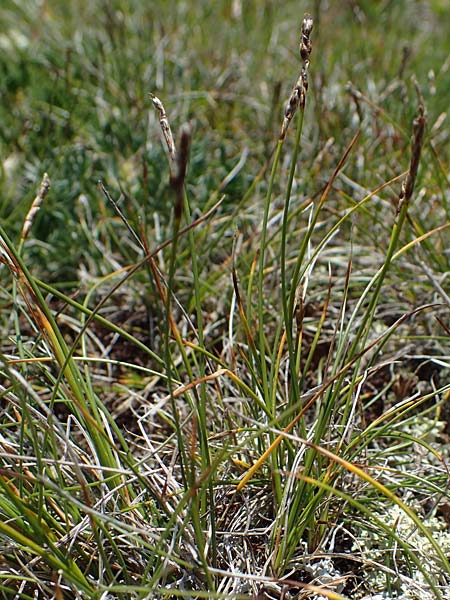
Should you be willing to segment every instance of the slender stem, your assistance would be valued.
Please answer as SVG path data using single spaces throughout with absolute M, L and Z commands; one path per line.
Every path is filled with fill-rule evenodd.
M 257 283 L 258 287 L 258 315 L 260 366 L 262 388 L 265 401 L 268 402 L 270 397 L 269 390 L 269 384 L 267 375 L 266 354 L 266 340 L 264 330 L 264 296 L 263 292 L 264 282 L 264 271 L 266 250 L 267 228 L 274 182 L 283 144 L 283 140 L 280 139 L 277 144 L 267 192 L 265 199 L 264 210 L 261 234 L 261 238 L 258 268 L 259 266 Z
M 296 404 L 300 397 L 299 383 L 296 370 L 297 354 L 296 346 L 293 339 L 293 313 L 290 309 L 288 301 L 289 295 L 286 268 L 287 264 L 286 253 L 290 203 L 293 182 L 295 174 L 300 146 L 304 117 L 304 106 L 298 112 L 298 121 L 296 137 L 293 155 L 291 163 L 289 177 L 287 186 L 283 216 L 280 259 L 281 265 L 281 287 L 283 314 L 289 357 L 289 361 L 291 366 L 292 402 Z M 306 435 L 303 431 L 301 435 Z
M 204 381 L 206 357 L 201 352 L 198 361 L 200 376 L 202 381 L 200 385 L 200 394 L 197 411 L 199 423 L 200 443 L 201 448 L 202 470 L 205 472 L 211 468 L 211 458 L 208 440 L 207 415 L 207 405 L 206 382 Z M 199 273 L 197 254 L 193 230 L 191 228 L 188 233 L 188 239 L 190 250 L 192 265 L 194 293 L 197 321 L 197 328 L 198 344 L 202 349 L 204 345 L 203 316 L 200 292 L 201 288 Z M 214 492 L 212 479 L 209 480 L 208 493 L 202 490 L 200 496 L 200 510 L 201 514 L 209 514 L 209 519 L 211 531 L 212 564 L 216 562 L 215 519 Z M 186 192 L 184 195 L 184 210 L 187 223 L 191 223 L 191 218 L 189 202 Z

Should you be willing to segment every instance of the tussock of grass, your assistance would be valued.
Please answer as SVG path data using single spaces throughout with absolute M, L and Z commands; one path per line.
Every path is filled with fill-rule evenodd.
M 450 582 L 449 494 L 447 457 L 449 383 L 449 241 L 448 132 L 445 115 L 449 78 L 448 46 L 440 2 L 313 3 L 297 29 L 299 3 L 215 2 L 154 2 L 150 7 L 131 0 L 93 10 L 93 4 L 56 1 L 42 4 L 10 2 L 0 8 L 1 88 L 0 315 L 3 334 L 0 361 L 0 591 L 4 598 L 318 598 L 447 599 Z

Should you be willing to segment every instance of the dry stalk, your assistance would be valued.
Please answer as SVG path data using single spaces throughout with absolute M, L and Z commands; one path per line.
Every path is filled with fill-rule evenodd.
M 294 87 L 285 109 L 281 131 L 279 136 L 280 140 L 284 140 L 290 123 L 297 109 L 304 110 L 306 98 L 306 94 L 308 89 L 308 71 L 312 46 L 310 35 L 313 28 L 313 20 L 311 16 L 306 14 L 303 19 L 302 23 L 301 34 L 299 49 L 302 62 L 302 66 L 300 74 Z
M 22 243 L 28 235 L 34 221 L 36 215 L 49 191 L 51 183 L 48 174 L 44 173 L 38 192 L 25 218 L 20 239 Z
M 176 155 L 176 150 L 174 141 L 169 122 L 163 105 L 161 101 L 158 97 L 151 93 L 150 94 L 151 98 L 154 106 L 159 113 L 159 117 L 160 125 L 163 135 L 165 139 L 171 161 L 175 161 Z
M 179 144 L 179 150 L 177 151 L 168 119 L 163 105 L 160 99 L 150 92 L 150 96 L 155 107 L 159 114 L 160 126 L 168 149 L 170 160 L 170 183 L 175 195 L 174 215 L 176 223 L 180 221 L 183 206 L 184 188 L 184 184 L 186 175 L 191 137 L 191 132 L 189 126 L 185 124 L 181 128 Z

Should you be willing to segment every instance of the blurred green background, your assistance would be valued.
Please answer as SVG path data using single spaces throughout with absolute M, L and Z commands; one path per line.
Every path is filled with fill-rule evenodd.
M 450 9 L 447 1 L 317 1 L 226 0 L 206 1 L 76 0 L 2 0 L 0 11 L 0 217 L 12 235 L 18 232 L 45 170 L 52 179 L 52 190 L 34 225 L 35 242 L 28 251 L 56 277 L 73 277 L 83 249 L 83 234 L 80 228 L 80 211 L 92 211 L 94 221 L 111 213 L 96 185 L 101 178 L 116 199 L 122 194 L 124 210 L 149 220 L 156 210 L 163 222 L 169 218 L 170 208 L 167 191 L 167 160 L 148 92 L 156 93 L 163 101 L 175 133 L 182 122 L 191 121 L 194 132 L 188 184 L 194 206 L 201 208 L 247 147 L 249 153 L 245 167 L 226 189 L 225 207 L 239 200 L 269 155 L 280 126 L 283 107 L 301 66 L 298 55 L 299 27 L 305 10 L 313 14 L 315 21 L 303 158 L 311 162 L 332 137 L 331 162 L 339 156 L 355 129 L 357 111 L 347 86 L 349 81 L 388 116 L 393 129 L 372 142 L 373 130 L 368 133 L 358 181 L 368 186 L 379 183 L 374 175 L 383 170 L 386 178 L 394 174 L 408 142 L 417 102 L 411 75 L 416 75 L 426 102 L 430 128 L 447 108 L 450 95 Z M 448 157 L 448 127 L 444 123 L 437 146 L 444 163 Z

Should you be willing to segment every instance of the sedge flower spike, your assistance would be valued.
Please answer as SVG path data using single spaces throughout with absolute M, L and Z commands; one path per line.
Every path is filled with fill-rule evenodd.
M 284 115 L 280 136 L 280 141 L 285 139 L 288 127 L 295 113 L 299 107 L 302 111 L 305 106 L 306 94 L 308 87 L 308 71 L 312 46 L 310 37 L 313 27 L 313 18 L 309 15 L 305 15 L 302 22 L 299 50 L 302 63 L 301 71 L 290 97 L 286 105 Z

